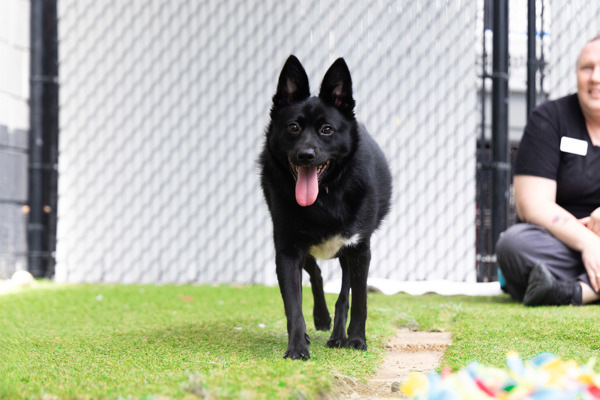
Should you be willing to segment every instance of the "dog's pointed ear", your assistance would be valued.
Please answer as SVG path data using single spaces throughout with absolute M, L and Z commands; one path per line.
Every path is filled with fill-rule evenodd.
M 331 66 L 324 76 L 321 86 L 319 96 L 324 102 L 338 108 L 342 113 L 353 116 L 355 104 L 352 91 L 352 82 L 349 70 L 343 58 L 338 58 Z
M 280 74 L 276 93 L 273 97 L 273 102 L 274 106 L 283 106 L 306 99 L 310 96 L 308 77 L 303 67 L 298 59 L 294 55 L 290 55 L 283 67 Z

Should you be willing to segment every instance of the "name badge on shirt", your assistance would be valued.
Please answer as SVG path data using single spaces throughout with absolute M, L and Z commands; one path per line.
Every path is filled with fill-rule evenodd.
M 586 156 L 588 148 L 588 142 L 586 141 L 572 138 L 563 136 L 561 139 L 560 150 L 563 152 L 574 154 L 582 156 Z

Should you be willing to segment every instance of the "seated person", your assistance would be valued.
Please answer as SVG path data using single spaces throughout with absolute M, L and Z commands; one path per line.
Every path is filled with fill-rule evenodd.
M 496 246 L 497 261 L 506 283 L 504 289 L 516 300 L 528 306 L 545 305 L 581 305 L 600 300 L 600 278 L 600 35 L 586 43 L 576 61 L 577 93 L 539 105 L 530 116 L 518 151 L 514 172 L 514 188 L 517 211 L 521 223 L 512 226 L 501 235 Z

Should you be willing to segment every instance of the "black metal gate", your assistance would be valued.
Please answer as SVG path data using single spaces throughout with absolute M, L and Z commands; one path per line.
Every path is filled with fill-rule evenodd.
M 494 281 L 500 278 L 496 262 L 495 244 L 500 233 L 517 221 L 517 216 L 514 198 L 512 171 L 519 143 L 508 139 L 506 120 L 492 120 L 491 133 L 486 131 L 486 106 L 486 81 L 501 79 L 508 81 L 507 71 L 498 70 L 497 58 L 503 58 L 503 54 L 494 53 L 494 70 L 489 71 L 489 55 L 486 48 L 485 31 L 492 31 L 494 36 L 494 46 L 508 47 L 508 33 L 504 26 L 508 11 L 507 0 L 484 0 L 483 40 L 480 78 L 481 128 L 477 152 L 477 185 L 476 214 L 477 218 L 476 243 L 477 254 L 476 263 L 478 281 Z M 527 116 L 538 102 L 546 98 L 544 87 L 544 80 L 546 63 L 544 57 L 544 1 L 539 2 L 540 7 L 536 7 L 536 0 L 528 0 L 527 5 L 528 18 L 527 69 Z M 494 99 L 493 112 L 506 113 L 507 99 L 508 93 L 502 92 L 499 99 L 495 80 L 491 95 Z

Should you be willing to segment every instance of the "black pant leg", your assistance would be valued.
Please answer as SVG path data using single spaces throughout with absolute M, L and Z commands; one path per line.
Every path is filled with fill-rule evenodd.
M 568 281 L 581 280 L 589 285 L 589 280 L 582 262 L 581 254 L 571 249 L 553 236 L 544 228 L 530 224 L 522 223 L 514 225 L 505 231 L 498 240 L 496 247 L 497 262 L 506 281 L 505 290 L 517 301 L 522 301 L 527 285 L 529 274 L 535 265 L 539 263 L 544 264 L 557 279 Z

